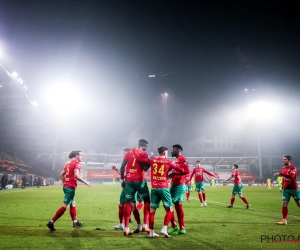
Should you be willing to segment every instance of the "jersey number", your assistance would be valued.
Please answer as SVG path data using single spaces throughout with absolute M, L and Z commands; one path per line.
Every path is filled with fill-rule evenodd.
M 155 162 L 153 165 L 153 174 L 155 174 L 160 173 L 162 177 L 163 174 L 164 176 L 164 165 L 160 165 L 162 166 L 158 169 L 158 166 Z

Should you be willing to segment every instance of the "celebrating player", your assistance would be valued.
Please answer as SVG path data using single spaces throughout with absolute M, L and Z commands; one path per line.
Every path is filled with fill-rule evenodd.
M 161 200 L 166 211 L 166 214 L 164 220 L 164 225 L 161 232 L 166 238 L 170 237 L 167 231 L 167 227 L 171 219 L 173 213 L 172 204 L 172 200 L 169 188 L 168 187 L 168 179 L 167 175 L 170 170 L 175 169 L 179 173 L 183 173 L 184 169 L 181 167 L 172 165 L 172 162 L 166 159 L 168 154 L 168 150 L 165 146 L 160 146 L 157 150 L 160 156 L 156 158 L 151 158 L 148 162 L 151 166 L 151 182 L 152 186 L 151 195 L 151 206 L 150 211 L 149 224 L 150 232 L 149 237 L 159 237 L 159 235 L 154 232 L 154 219 L 156 210 L 159 206 Z
M 196 190 L 198 193 L 198 197 L 201 203 L 201 206 L 207 206 L 206 199 L 205 187 L 204 182 L 204 178 L 203 174 L 205 173 L 209 175 L 214 177 L 214 174 L 211 173 L 207 171 L 207 170 L 200 166 L 201 161 L 196 161 L 196 166 L 193 170 L 192 174 L 191 175 L 191 180 L 195 174 L 195 180 Z
M 134 200 L 134 196 L 136 192 L 140 193 L 144 202 L 144 225 L 138 223 L 138 228 L 132 232 L 136 233 L 144 231 L 149 232 L 148 224 L 150 208 L 150 199 L 149 190 L 144 175 L 144 167 L 143 163 L 139 162 L 140 159 L 147 159 L 148 155 L 146 151 L 148 142 L 144 139 L 140 139 L 138 144 L 138 148 L 134 148 L 125 154 L 121 167 L 121 179 L 125 180 L 123 179 L 126 174 L 125 192 L 125 196 L 126 202 L 124 209 L 124 215 L 125 225 L 124 236 L 127 236 L 131 234 L 129 227 L 129 220 L 131 212 L 131 204 Z
M 290 200 L 290 197 L 293 197 L 298 207 L 300 207 L 300 194 L 298 190 L 297 175 L 297 168 L 291 164 L 292 157 L 288 155 L 287 155 L 283 157 L 283 161 L 284 167 L 282 167 L 282 169 L 280 173 L 278 172 L 273 175 L 275 176 L 279 176 L 279 175 L 283 177 L 283 181 L 282 202 L 282 220 L 276 223 L 279 225 L 287 225 L 288 209 L 288 204 Z
M 184 227 L 184 216 L 183 205 L 182 207 L 183 200 L 182 196 L 184 192 L 185 175 L 190 173 L 189 172 L 189 165 L 186 157 L 182 155 L 181 156 L 181 151 L 183 151 L 182 145 L 176 144 L 172 146 L 172 150 L 171 153 L 172 157 L 176 157 L 175 161 L 173 161 L 173 165 L 178 166 L 184 169 L 184 173 L 179 173 L 179 172 L 173 169 L 170 175 L 168 176 L 172 178 L 170 190 L 172 201 L 174 204 L 178 219 L 179 224 L 179 228 L 177 225 L 174 214 L 174 212 L 171 219 L 172 227 L 167 233 L 175 235 L 180 234 L 186 234 L 186 231 Z
M 58 209 L 53 217 L 46 225 L 51 231 L 56 230 L 54 226 L 54 222 L 62 216 L 66 210 L 68 205 L 70 205 L 70 214 L 72 218 L 73 222 L 73 227 L 81 227 L 85 223 L 80 223 L 76 218 L 76 209 L 75 196 L 75 192 L 77 185 L 78 180 L 84 183 L 91 188 L 91 183 L 85 180 L 79 175 L 81 166 L 80 165 L 82 158 L 83 154 L 78 150 L 69 152 L 69 159 L 73 160 L 65 166 L 60 175 L 60 177 L 63 183 L 64 198 L 63 205 Z
M 235 200 L 235 195 L 238 194 L 238 195 L 243 201 L 246 205 L 246 209 L 247 209 L 251 206 L 250 205 L 247 200 L 242 194 L 242 188 L 243 188 L 240 175 L 237 169 L 238 169 L 238 165 L 236 164 L 234 164 L 232 168 L 233 172 L 231 176 L 225 180 L 220 183 L 223 183 L 231 179 L 232 178 L 234 178 L 234 186 L 232 190 L 232 195 L 230 205 L 226 207 L 228 208 L 232 208 Z

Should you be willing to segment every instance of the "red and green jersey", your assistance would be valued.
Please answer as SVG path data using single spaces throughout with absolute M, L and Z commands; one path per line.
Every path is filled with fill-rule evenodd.
M 237 185 L 242 184 L 239 177 L 240 177 L 240 175 L 237 169 L 235 169 L 232 174 L 231 177 L 235 178 L 234 179 L 234 185 Z
M 185 184 L 190 186 L 191 184 L 191 175 L 190 174 L 186 174 L 185 177 Z
M 65 180 L 63 184 L 64 187 L 72 189 L 76 189 L 78 180 L 77 179 L 75 176 L 74 172 L 76 172 L 73 170 L 78 169 L 80 172 L 81 167 L 80 162 L 77 160 L 75 159 L 70 162 L 64 167 L 65 176 Z
M 183 168 L 185 174 L 189 174 L 189 165 L 186 157 L 182 155 L 180 155 L 173 161 L 173 165 L 179 167 Z M 185 175 L 174 175 L 172 178 L 171 183 L 172 181 L 172 185 L 177 186 L 183 185 L 185 182 Z M 172 173 L 176 172 L 176 170 L 174 171 L 173 169 Z
M 296 167 L 292 165 L 290 165 L 282 167 L 282 170 L 280 174 L 283 178 L 283 189 L 296 190 L 298 189 L 297 178 L 297 169 Z
M 153 158 L 148 161 L 151 165 L 151 182 L 152 188 L 168 188 L 169 181 L 168 180 L 168 172 L 173 169 L 174 169 L 181 173 L 183 172 L 183 169 L 180 167 L 173 166 L 172 162 L 167 159 L 158 157 L 159 158 Z
M 194 168 L 192 173 L 191 176 L 191 180 L 194 175 L 195 177 L 195 182 L 202 182 L 204 181 L 204 177 L 203 174 L 205 173 L 211 176 L 213 176 L 215 175 L 209 172 L 205 169 L 201 167 L 197 167 L 195 168 Z
M 144 176 L 144 172 L 143 167 L 142 169 L 143 164 L 141 161 L 146 159 L 149 157 L 148 156 L 147 152 L 142 150 L 138 148 L 133 148 L 133 149 L 129 151 L 124 155 L 124 159 L 128 160 L 125 168 L 126 181 L 142 181 L 145 179 Z M 138 161 L 141 160 L 140 162 Z

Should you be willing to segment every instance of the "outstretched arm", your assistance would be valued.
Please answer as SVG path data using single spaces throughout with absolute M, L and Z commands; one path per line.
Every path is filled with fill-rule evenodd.
M 125 172 L 125 167 L 127 163 L 127 160 L 125 159 L 123 159 L 123 161 L 121 165 L 121 169 L 120 167 L 121 172 L 120 175 L 121 175 L 121 179 L 124 180 Z

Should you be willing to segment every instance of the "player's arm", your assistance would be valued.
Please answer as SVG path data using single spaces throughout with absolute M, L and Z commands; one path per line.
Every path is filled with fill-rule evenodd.
M 225 182 L 233 178 L 233 175 L 230 176 L 230 177 L 222 181 L 221 183 Z
M 65 174 L 66 174 L 65 170 L 62 170 L 61 174 L 60 172 L 60 177 L 63 183 L 65 180 Z
M 75 167 L 74 171 L 74 175 L 77 179 L 78 180 L 84 183 L 88 186 L 91 187 L 91 183 L 82 178 L 79 173 L 79 169 L 76 169 Z
M 111 168 L 116 171 L 120 176 L 121 174 L 119 170 L 116 166 L 112 166 Z
M 216 176 L 205 169 L 203 169 L 205 173 L 211 176 L 215 177 Z
M 123 162 L 122 162 L 120 170 L 121 170 L 120 173 L 121 171 L 120 176 L 121 174 L 121 179 L 124 180 L 125 172 L 125 167 L 127 163 L 127 159 L 123 159 Z
M 170 164 L 170 166 L 169 170 L 174 170 L 172 169 L 176 170 L 176 173 L 181 174 L 185 173 L 184 172 L 184 169 L 182 167 L 173 165 L 174 164 Z

